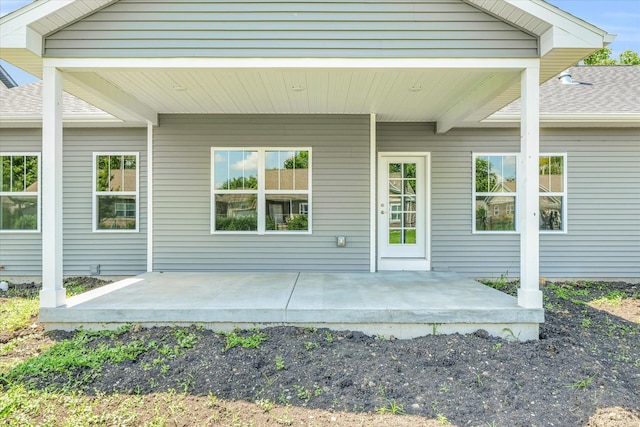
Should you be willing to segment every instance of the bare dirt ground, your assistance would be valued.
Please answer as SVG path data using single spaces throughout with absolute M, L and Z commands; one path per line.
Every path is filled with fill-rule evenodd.
M 145 352 L 135 359 L 102 366 L 99 372 L 80 371 L 55 378 L 28 377 L 23 383 L 30 388 L 82 393 L 108 411 L 118 403 L 111 398 L 113 392 L 137 396 L 141 401 L 138 411 L 151 414 L 179 392 L 182 408 L 175 425 L 194 426 L 198 425 L 417 426 L 549 426 L 640 427 L 640 286 L 626 283 L 577 282 L 549 284 L 544 288 L 546 316 L 538 341 L 524 342 L 496 339 L 481 331 L 468 335 L 431 335 L 411 340 L 399 340 L 388 337 L 370 337 L 357 332 L 307 328 L 275 327 L 261 331 L 265 339 L 257 348 L 234 347 L 225 351 L 229 336 L 195 327 L 185 330 L 194 344 L 174 358 L 163 357 L 161 347 L 176 348 L 181 335 L 173 328 L 139 328 L 134 326 L 116 336 L 94 339 L 89 345 L 161 342 L 157 350 Z M 0 344 L 20 337 L 14 349 L 0 357 L 24 359 L 38 355 L 51 344 L 74 336 L 70 333 L 57 332 L 45 334 L 34 318 L 31 326 L 15 332 L 0 334 Z M 237 331 L 237 337 L 248 339 L 259 334 L 255 331 Z M 37 284 L 23 285 L 21 293 L 37 292 Z M 513 293 L 513 284 L 503 290 Z

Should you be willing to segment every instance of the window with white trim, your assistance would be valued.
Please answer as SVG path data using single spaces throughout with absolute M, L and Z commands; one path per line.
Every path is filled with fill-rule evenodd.
M 540 232 L 566 232 L 566 205 L 567 193 L 566 154 L 541 154 L 539 162 L 539 204 Z
M 40 167 L 40 153 L 0 153 L 0 232 L 40 232 L 40 187 L 39 183 Z
M 238 149 L 234 148 L 212 148 L 212 232 L 278 233 L 287 232 L 311 232 L 311 149 L 273 148 Z
M 516 232 L 516 217 L 515 206 L 517 206 L 517 154 L 473 154 L 473 163 L 474 188 L 473 195 L 474 204 L 473 215 L 473 232 Z
M 93 175 L 95 180 L 93 187 L 93 225 L 94 231 L 138 231 L 139 213 L 139 154 L 131 152 L 121 152 L 117 153 L 94 153 L 94 171 Z

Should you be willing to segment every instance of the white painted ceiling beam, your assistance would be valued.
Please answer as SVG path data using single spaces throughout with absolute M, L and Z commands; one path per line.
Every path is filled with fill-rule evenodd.
M 308 69 L 387 69 L 391 70 L 412 69 L 465 69 L 488 70 L 521 69 L 532 66 L 537 66 L 538 58 L 356 58 L 186 58 L 181 58 L 47 58 L 43 60 L 45 65 L 52 66 L 68 71 L 92 71 L 98 68 L 110 71 L 159 68 L 160 69 L 241 69 L 245 68 L 254 69 L 287 69 L 291 68 Z
M 71 73 L 64 73 L 64 78 L 69 81 L 98 96 L 105 103 L 95 106 L 125 121 L 132 121 L 149 122 L 155 125 L 158 125 L 158 113 L 146 105 L 122 90 L 94 73 L 79 73 L 75 72 Z M 74 94 L 73 87 L 67 90 L 72 94 Z
M 465 96 L 458 100 L 443 114 L 438 119 L 436 123 L 436 134 L 443 134 L 459 124 L 472 113 L 483 107 L 510 86 L 517 82 L 519 78 L 519 73 L 494 73 L 477 86 Z

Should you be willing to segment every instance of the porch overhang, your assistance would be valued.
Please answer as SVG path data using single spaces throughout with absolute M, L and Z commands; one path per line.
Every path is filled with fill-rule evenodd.
M 40 78 L 44 66 L 56 67 L 62 71 L 64 90 L 128 123 L 156 124 L 159 113 L 221 114 L 263 113 L 292 114 L 376 114 L 378 121 L 407 121 L 436 122 L 438 134 L 457 126 L 468 126 L 480 121 L 520 96 L 519 73 L 534 60 L 539 61 L 539 83 L 543 82 L 611 41 L 613 36 L 540 0 L 523 1 L 505 0 L 464 0 L 468 3 L 537 38 L 539 57 L 514 59 L 458 58 L 413 59 L 408 58 L 205 58 L 201 60 L 190 58 L 45 58 L 44 39 L 65 26 L 112 4 L 118 0 L 43 0 L 0 18 L 0 57 Z

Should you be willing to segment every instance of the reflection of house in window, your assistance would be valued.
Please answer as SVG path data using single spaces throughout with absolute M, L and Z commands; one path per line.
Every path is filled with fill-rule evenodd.
M 513 215 L 514 213 L 514 205 L 513 203 L 506 205 L 506 211 L 507 215 Z
M 391 220 L 394 221 L 401 221 L 402 210 L 402 206 L 399 204 L 392 204 L 391 206 L 390 204 L 391 216 Z
M 116 203 L 115 206 L 115 216 L 118 217 L 122 217 L 135 218 L 135 203 Z
M 497 204 L 496 203 L 493 207 L 493 215 L 495 216 L 499 216 L 500 214 L 500 206 Z

